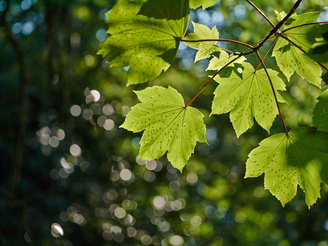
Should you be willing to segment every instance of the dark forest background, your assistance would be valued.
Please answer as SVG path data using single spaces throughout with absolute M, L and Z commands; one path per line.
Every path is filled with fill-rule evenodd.
M 256 179 L 243 179 L 247 154 L 268 134 L 257 126 L 237 139 L 227 115 L 208 117 L 215 83 L 209 86 L 193 104 L 204 113 L 207 126 L 206 138 L 209 144 L 198 144 L 195 152 L 182 173 L 172 167 L 164 157 L 153 162 L 137 159 L 140 136 L 119 128 L 131 106 L 138 102 L 133 90 L 143 89 L 144 85 L 126 87 L 126 68 L 109 68 L 109 64 L 96 54 L 106 36 L 105 14 L 114 6 L 115 0 L 0 0 L 0 223 L 0 245 L 99 245 L 263 245 L 313 245 L 328 246 L 328 186 L 322 185 L 322 197 L 309 211 L 305 204 L 302 190 L 285 208 L 269 192 L 263 189 L 263 176 Z M 252 43 L 263 38 L 270 28 L 257 12 L 241 0 L 222 0 L 207 10 L 192 10 L 191 20 L 212 27 L 217 24 L 221 38 L 239 39 L 244 42 Z M 192 59 L 196 52 L 181 44 L 173 66 L 156 80 L 148 83 L 175 87 L 187 98 L 191 98 L 207 79 L 206 69 L 207 61 L 203 60 L 194 64 Z M 291 127 L 310 123 L 312 110 L 320 91 L 295 74 L 284 96 L 289 103 L 282 107 L 287 124 Z M 254 1 L 271 19 L 276 21 L 273 10 L 287 11 L 293 6 L 293 1 L 272 0 Z M 320 20 L 328 20 L 327 1 L 308 0 L 303 2 L 297 13 L 308 11 L 321 11 Z M 277 119 L 272 129 L 272 133 L 282 132 L 282 127 Z

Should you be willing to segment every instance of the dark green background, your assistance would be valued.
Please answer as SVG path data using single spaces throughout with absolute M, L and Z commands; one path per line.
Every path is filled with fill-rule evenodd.
M 295 198 L 283 209 L 277 199 L 263 189 L 263 176 L 256 179 L 243 179 L 247 154 L 268 134 L 257 125 L 237 140 L 227 115 L 208 117 L 211 105 L 215 83 L 209 85 L 193 104 L 203 112 L 208 129 L 207 134 L 208 144 L 197 144 L 195 153 L 182 173 L 172 167 L 164 157 L 155 162 L 136 161 L 141 134 L 134 134 L 119 127 L 130 107 L 138 102 L 132 90 L 142 89 L 147 85 L 140 85 L 126 88 L 126 71 L 121 68 L 112 68 L 96 54 L 105 36 L 106 25 L 104 14 L 110 10 L 116 1 L 93 0 L 68 1 L 42 0 L 6 1 L 0 0 L 0 7 L 0 181 L 0 245 L 232 245 L 328 245 L 328 205 L 327 186 L 322 185 L 322 197 L 309 211 L 304 202 L 304 193 L 300 190 Z M 245 1 L 222 0 L 219 4 L 205 11 L 196 10 L 191 13 L 192 20 L 211 26 L 218 25 L 221 38 L 239 39 L 250 44 L 262 39 L 271 28 Z M 171 68 L 150 84 L 176 87 L 188 102 L 207 80 L 206 60 L 193 64 L 194 51 L 182 45 Z M 295 75 L 288 85 L 288 91 L 284 95 L 289 104 L 282 107 L 288 128 L 311 123 L 312 110 L 320 91 Z M 259 1 L 253 1 L 277 24 L 273 9 L 287 12 L 294 5 L 292 1 Z M 318 0 L 308 0 L 303 3 L 297 13 L 308 11 L 323 11 L 327 4 Z M 55 222 L 60 225 L 64 233 L 63 237 L 50 231 Z M 272 133 L 283 132 L 278 118 L 274 123 Z M 96 103 L 92 96 L 94 89 L 102 95 Z M 269 56 L 266 61 L 269 66 L 276 68 L 275 62 Z M 74 108 L 81 109 L 81 114 L 74 116 L 71 112 Z M 327 8 L 321 16 L 322 20 L 328 20 Z M 80 147 L 80 154 L 73 151 Z

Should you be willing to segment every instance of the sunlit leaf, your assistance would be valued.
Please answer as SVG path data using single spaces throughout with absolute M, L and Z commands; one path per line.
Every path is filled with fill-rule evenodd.
M 221 50 L 219 46 L 216 45 L 217 41 L 204 41 L 202 42 L 185 42 L 185 44 L 192 48 L 197 49 L 198 51 L 195 58 L 195 62 L 201 59 L 207 58 L 211 56 L 213 53 L 218 52 Z M 214 39 L 218 39 L 219 35 L 218 31 L 215 26 L 211 29 L 208 28 L 208 27 L 201 24 L 195 23 L 193 21 L 194 32 L 185 37 L 183 40 L 193 41 L 194 40 Z
M 328 132 L 328 90 L 325 90 L 318 98 L 318 103 L 317 103 L 313 112 L 313 126 L 317 127 L 319 131 L 323 131 Z
M 217 54 L 211 59 L 208 67 L 207 70 L 219 70 L 229 63 L 230 62 L 235 59 L 236 59 L 231 65 L 230 66 L 234 64 L 240 64 L 247 59 L 241 55 L 237 60 L 236 58 L 239 56 L 233 55 L 229 56 L 226 52 L 222 51 L 218 54 Z
M 167 88 L 156 86 L 135 92 L 141 102 L 134 106 L 127 116 L 125 122 L 121 127 L 134 132 L 139 132 L 145 130 L 140 142 L 140 158 L 150 160 L 157 159 L 162 156 L 168 151 L 167 157 L 173 166 L 181 170 L 185 165 L 193 152 L 197 141 L 202 142 L 206 142 L 205 137 L 205 126 L 202 113 L 196 109 L 191 107 L 185 107 L 183 98 L 176 90 L 171 87 Z
M 205 9 L 213 5 L 218 1 L 216 0 L 190 0 L 190 7 L 194 9 L 199 8 L 201 5 L 203 9 Z
M 220 84 L 214 92 L 215 95 L 212 106 L 212 114 L 221 114 L 230 112 L 230 119 L 236 132 L 237 136 L 239 136 L 254 125 L 254 118 L 263 128 L 269 132 L 272 124 L 278 112 L 270 83 L 264 69 L 255 71 L 251 64 L 247 63 L 242 63 L 243 67 L 238 66 L 233 69 L 225 69 L 223 74 L 214 79 Z M 278 77 L 278 72 L 269 69 L 268 71 L 277 94 L 279 101 L 283 101 L 277 90 L 285 90 L 285 85 L 282 80 Z
M 283 133 L 274 135 L 262 141 L 257 148 L 250 153 L 246 165 L 246 172 L 245 177 L 257 177 L 265 172 L 264 184 L 265 188 L 269 190 L 281 202 L 283 206 L 291 200 L 296 194 L 298 184 L 305 192 L 305 198 L 306 204 L 310 207 L 320 196 L 320 182 L 328 183 L 328 134 L 323 132 L 317 132 L 314 128 L 302 127 L 291 130 L 288 136 Z
M 111 66 L 117 66 L 122 67 L 129 66 L 128 77 L 128 85 L 142 83 L 155 78 L 163 71 L 167 70 L 175 55 L 181 38 L 185 33 L 188 23 L 189 13 L 188 0 L 177 0 L 173 3 L 171 0 L 149 1 L 141 0 L 137 1 L 121 0 L 116 4 L 108 15 L 107 20 L 109 27 L 108 31 L 109 37 L 107 37 L 98 53 L 111 62 Z M 157 2 L 161 6 L 169 5 L 162 12 L 157 9 L 153 9 Z M 154 15 L 150 16 L 152 17 L 147 16 L 152 10 Z M 176 11 L 167 11 L 172 8 Z M 158 19 L 154 16 L 158 14 Z
M 303 52 L 308 52 L 311 48 L 313 44 L 313 38 L 309 38 L 309 36 L 305 34 L 314 26 L 310 25 L 302 26 L 303 27 L 292 28 L 297 26 L 315 22 L 318 16 L 318 13 L 308 13 L 300 15 L 293 14 L 283 27 L 287 30 L 281 34 L 288 38 L 291 42 L 283 38 L 279 38 L 278 42 L 276 44 L 273 52 L 273 56 L 275 56 L 278 65 L 280 69 L 289 81 L 292 74 L 296 71 L 299 75 L 307 80 L 311 83 L 319 87 L 321 86 L 321 75 L 322 71 L 320 66 L 313 60 L 307 55 Z M 302 50 L 298 49 L 301 48 Z

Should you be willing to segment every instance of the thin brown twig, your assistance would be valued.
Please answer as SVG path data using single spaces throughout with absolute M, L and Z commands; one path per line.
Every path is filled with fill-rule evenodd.
M 284 18 L 272 29 L 258 45 L 258 46 L 252 49 L 252 51 L 246 52 L 245 53 L 241 53 L 241 55 L 248 55 L 258 51 L 264 44 L 267 40 L 271 38 L 271 36 L 276 34 L 279 33 L 280 33 L 279 28 L 283 26 L 290 17 L 296 10 L 299 6 L 302 1 L 303 0 L 297 0 L 297 1 L 292 8 Z
M 249 0 L 246 0 L 256 11 L 260 13 L 265 20 L 274 28 L 275 28 L 275 26 L 267 16 L 253 3 Z
M 263 62 L 264 60 L 272 48 L 274 44 L 275 44 L 278 39 L 278 36 L 276 36 L 274 41 L 273 41 L 265 54 L 262 59 L 263 59 Z M 260 62 L 255 70 L 255 72 L 259 69 L 262 63 Z
M 281 112 L 279 104 L 275 90 L 270 76 L 264 63 L 263 60 L 260 56 L 258 52 L 256 52 L 256 54 L 265 71 L 270 83 L 271 87 L 274 97 L 278 111 L 279 115 L 281 121 L 285 132 L 288 137 L 288 131 L 284 121 L 283 116 Z
M 189 40 L 183 39 L 180 41 L 192 43 L 207 42 L 211 41 L 211 42 L 215 41 L 218 42 L 226 42 L 238 44 L 248 48 L 252 49 L 254 48 L 250 45 L 236 40 L 224 39 L 207 39 L 193 40 Z

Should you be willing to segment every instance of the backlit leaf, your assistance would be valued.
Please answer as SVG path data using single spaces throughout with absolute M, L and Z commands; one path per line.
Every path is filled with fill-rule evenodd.
M 201 5 L 203 9 L 205 9 L 213 5 L 218 1 L 216 0 L 190 0 L 190 7 L 193 9 L 199 8 Z
M 218 52 L 221 50 L 219 46 L 216 45 L 217 41 L 206 41 L 204 42 L 185 42 L 185 44 L 192 48 L 197 49 L 198 51 L 195 58 L 195 62 L 201 59 L 207 58 L 211 56 L 213 53 Z M 219 35 L 218 30 L 214 26 L 211 31 L 208 27 L 201 24 L 195 23 L 193 22 L 194 29 L 194 33 L 192 33 L 185 37 L 184 40 L 192 41 L 193 40 L 214 39 L 218 39 Z
M 221 75 L 214 78 L 220 84 L 216 89 L 214 93 L 215 95 L 212 106 L 212 114 L 221 114 L 230 112 L 230 119 L 238 137 L 248 129 L 252 127 L 254 123 L 254 118 L 263 128 L 269 132 L 272 124 L 278 112 L 270 83 L 264 70 L 262 69 L 255 72 L 255 71 L 251 64 L 247 63 L 242 63 L 243 69 L 240 65 L 232 69 L 226 68 Z M 269 69 L 268 71 L 277 94 L 279 101 L 284 101 L 277 90 L 285 90 L 285 85 L 282 80 L 278 77 L 278 72 Z
M 308 13 L 300 15 L 293 14 L 283 27 L 287 30 L 282 33 L 282 35 L 288 38 L 292 43 L 283 38 L 279 38 L 278 42 L 277 42 L 273 51 L 273 56 L 275 56 L 278 65 L 280 69 L 289 81 L 292 74 L 296 71 L 299 75 L 307 80 L 311 83 L 319 87 L 321 86 L 321 75 L 322 71 L 320 66 L 313 60 L 307 55 L 303 52 L 308 52 L 311 48 L 313 44 L 314 39 L 305 34 L 314 26 L 310 25 L 302 26 L 303 27 L 292 28 L 297 26 L 315 22 L 318 16 L 318 13 Z M 299 46 L 302 50 L 298 49 Z
M 230 55 L 230 57 L 226 52 L 222 51 L 221 52 L 211 59 L 208 67 L 207 70 L 219 70 L 229 63 L 231 61 L 238 57 L 239 56 L 234 55 Z M 245 62 L 246 58 L 242 56 L 241 56 L 237 59 L 231 64 L 228 66 L 232 66 L 234 64 L 241 64 L 244 60 Z
M 107 37 L 98 53 L 111 62 L 111 66 L 117 66 L 122 67 L 129 66 L 128 77 L 128 85 L 142 83 L 155 78 L 163 71 L 166 71 L 175 56 L 181 37 L 184 35 L 187 28 L 189 15 L 188 0 L 153 0 L 149 1 L 143 0 L 134 1 L 124 0 L 120 0 L 113 8 L 108 15 L 107 20 L 109 27 L 108 31 L 109 37 Z M 153 16 L 147 16 L 156 4 L 159 6 L 164 6 L 162 12 L 156 8 L 153 12 Z M 172 7 L 176 11 L 167 11 Z
M 274 135 L 262 141 L 257 148 L 250 152 L 246 165 L 246 172 L 245 177 L 257 177 L 265 172 L 264 183 L 264 187 L 270 191 L 281 202 L 283 206 L 291 200 L 296 194 L 298 184 L 305 192 L 305 198 L 306 204 L 310 207 L 320 196 L 320 182 L 328 183 L 328 134 L 323 132 L 317 132 L 314 128 L 302 127 L 291 130 L 288 136 L 283 133 Z
M 144 130 L 140 143 L 140 158 L 150 160 L 157 159 L 162 156 L 168 151 L 167 156 L 172 165 L 180 170 L 184 167 L 194 150 L 197 141 L 202 142 L 206 142 L 205 137 L 205 126 L 202 113 L 196 109 L 191 107 L 185 107 L 183 97 L 172 87 L 166 88 L 158 86 L 154 86 L 145 89 L 136 93 L 141 103 L 134 106 L 128 114 L 124 123 L 121 127 L 134 132 L 139 132 Z
M 317 127 L 319 131 L 323 131 L 328 132 L 328 90 L 325 90 L 318 98 L 318 103 L 317 103 L 313 112 L 313 126 Z

